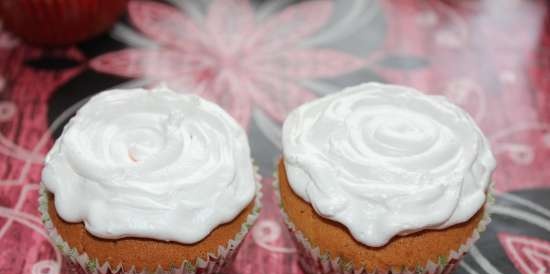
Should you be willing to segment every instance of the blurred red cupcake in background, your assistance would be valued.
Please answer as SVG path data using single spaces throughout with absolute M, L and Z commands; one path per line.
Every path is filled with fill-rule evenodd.
M 64 46 L 85 40 L 101 33 L 108 29 L 126 9 L 128 0 L 0 0 L 0 19 L 7 30 L 22 39 L 33 44 L 45 46 Z

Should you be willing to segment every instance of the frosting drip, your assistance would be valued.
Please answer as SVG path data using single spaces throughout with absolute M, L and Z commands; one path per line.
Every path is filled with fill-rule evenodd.
M 284 123 L 283 130 L 284 162 L 291 187 L 301 198 L 310 203 L 321 216 L 338 222 L 346 226 L 357 241 L 369 246 L 384 246 L 394 235 L 404 235 L 425 229 L 441 229 L 469 220 L 485 203 L 485 194 L 496 163 L 486 139 L 471 117 L 465 112 L 442 97 L 424 95 L 416 90 L 399 86 L 369 83 L 347 89 L 306 104 L 293 111 Z
M 95 96 L 77 112 L 64 129 L 63 133 L 46 157 L 42 178 L 44 184 L 49 191 L 55 194 L 55 206 L 59 215 L 68 222 L 84 222 L 87 231 L 96 236 L 111 239 L 132 236 L 191 244 L 199 241 L 208 235 L 214 228 L 235 218 L 252 201 L 255 191 L 254 176 L 246 133 L 226 112 L 216 105 L 195 96 L 178 94 L 165 88 L 158 88 L 151 91 L 142 89 L 105 91 Z

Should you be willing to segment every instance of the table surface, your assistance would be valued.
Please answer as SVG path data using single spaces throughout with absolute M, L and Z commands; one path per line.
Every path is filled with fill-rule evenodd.
M 304 102 L 339 90 L 343 87 L 369 81 L 405 84 L 433 94 L 443 94 L 470 113 L 487 135 L 498 160 L 498 167 L 494 175 L 497 197 L 491 225 L 458 268 L 457 273 L 550 273 L 550 12 L 544 1 L 525 0 L 479 1 L 375 1 L 371 0 L 294 2 L 290 1 L 184 1 L 172 0 L 167 3 L 144 1 L 130 1 L 128 14 L 107 33 L 90 41 L 62 50 L 46 50 L 30 47 L 0 30 L 0 273 L 57 273 L 62 258 L 45 235 L 37 210 L 37 195 L 43 158 L 62 127 L 89 96 L 102 90 L 115 87 L 151 86 L 163 82 L 175 88 L 197 93 L 218 103 L 237 119 L 248 131 L 253 155 L 260 167 L 263 177 L 265 207 L 258 222 L 247 237 L 235 261 L 226 273 L 303 273 L 298 266 L 295 251 L 275 205 L 271 185 L 273 170 L 280 153 L 281 123 L 290 110 Z

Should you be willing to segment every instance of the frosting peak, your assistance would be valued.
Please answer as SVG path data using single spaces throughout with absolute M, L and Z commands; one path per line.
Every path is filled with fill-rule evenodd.
M 47 189 L 55 195 L 55 204 L 58 214 L 68 222 L 83 222 L 90 233 L 101 238 L 143 237 L 189 244 L 200 241 L 219 225 L 231 221 L 251 202 L 255 192 L 255 182 L 246 133 L 226 112 L 216 105 L 193 95 L 178 94 L 166 88 L 158 88 L 151 90 L 138 89 L 105 91 L 91 98 L 68 123 L 62 134 L 46 157 L 42 180 Z
M 283 141 L 284 161 L 290 185 L 297 195 L 312 204 L 317 213 L 324 217 L 341 223 L 347 227 L 355 239 L 369 246 L 383 246 L 395 235 L 404 235 L 425 229 L 441 229 L 466 221 L 478 211 L 485 201 L 485 194 L 496 162 L 490 150 L 488 142 L 471 117 L 464 111 L 442 97 L 425 95 L 413 89 L 399 86 L 369 83 L 347 89 L 303 105 L 290 114 L 283 126 Z

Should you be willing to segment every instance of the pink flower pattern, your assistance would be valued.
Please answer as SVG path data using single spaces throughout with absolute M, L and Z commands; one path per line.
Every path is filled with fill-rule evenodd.
M 432 93 L 443 93 L 471 113 L 489 137 L 499 163 L 494 177 L 498 193 L 494 221 L 477 246 L 480 252 L 466 262 L 478 273 L 492 273 L 484 268 L 488 264 L 499 270 L 507 264 L 522 273 L 546 273 L 550 268 L 550 244 L 544 232 L 530 237 L 501 233 L 517 225 L 525 235 L 533 225 L 545 228 L 550 216 L 544 194 L 549 190 L 550 128 L 548 76 L 549 62 L 543 57 L 550 56 L 550 26 L 547 14 L 540 39 L 533 36 L 542 13 L 542 1 L 525 2 L 519 10 L 510 0 L 498 5 L 498 12 L 487 13 L 486 1 L 462 4 L 449 1 L 381 1 L 387 28 L 382 44 L 382 57 L 371 53 L 364 59 L 335 49 L 312 47 L 309 38 L 322 37 L 321 32 L 331 28 L 330 17 L 340 17 L 333 1 L 318 0 L 293 4 L 265 19 L 257 19 L 250 2 L 244 0 L 213 0 L 203 18 L 192 17 L 174 6 L 150 1 L 133 1 L 129 7 L 129 17 L 137 31 L 154 42 L 153 48 L 132 48 L 104 54 L 89 61 L 89 66 L 97 71 L 122 77 L 144 79 L 153 84 L 164 82 L 183 91 L 199 94 L 222 105 L 244 125 L 248 125 L 252 110 L 257 108 L 280 124 L 290 109 L 316 96 L 301 83 L 342 76 L 359 69 L 371 72 L 388 81 L 414 86 Z M 63 262 L 60 253 L 46 235 L 36 208 L 42 159 L 52 143 L 51 132 L 62 124 L 48 125 L 48 108 L 63 110 L 47 102 L 61 93 L 67 82 L 79 82 L 87 72 L 86 56 L 75 48 L 51 52 L 29 47 L 0 30 L 0 162 L 0 274 L 25 273 L 58 273 Z M 271 185 L 271 177 L 264 180 L 264 207 L 260 220 L 248 236 L 228 273 L 302 273 L 293 247 L 280 217 Z M 71 69 L 41 68 L 46 62 L 42 58 L 65 58 L 75 62 Z M 532 52 L 537 54 L 526 76 L 523 66 Z M 491 236 L 497 236 L 503 249 L 490 249 L 494 240 Z M 516 200 L 506 200 L 504 192 L 517 191 Z M 414 57 L 429 61 L 429 65 L 414 66 Z M 65 119 L 77 108 L 73 105 L 59 116 Z M 484 266 L 471 263 L 487 256 Z M 495 260 L 507 255 L 511 263 Z M 501 206 L 507 201 L 516 201 L 511 207 Z M 460 264 L 460 273 L 465 273 L 467 264 Z M 512 32 L 522 36 L 509 40 Z M 532 199 L 526 194 L 543 194 Z M 40 60 L 36 66 L 28 64 Z
M 504 233 L 499 234 L 499 239 L 508 256 L 512 261 L 521 274 L 535 274 L 550 273 L 550 242 L 535 238 Z
M 70 69 L 58 71 L 43 71 L 35 70 L 25 65 L 25 60 L 34 60 L 45 56 L 44 51 L 22 45 L 15 48 L 0 48 L 0 75 L 4 76 L 0 90 L 0 274 L 25 273 L 40 273 L 57 274 L 62 260 L 61 254 L 47 236 L 38 212 L 38 193 L 43 157 L 52 144 L 47 119 L 47 100 L 58 87 L 83 70 L 84 66 L 77 66 Z M 57 55 L 79 61 L 84 58 L 80 52 L 73 47 Z M 6 36 L 6 32 L 0 32 L 0 37 Z
M 281 122 L 289 111 L 316 96 L 299 85 L 300 81 L 316 78 L 335 77 L 358 69 L 366 65 L 367 61 L 333 49 L 304 47 L 300 44 L 308 37 L 315 34 L 329 19 L 334 5 L 333 1 L 309 1 L 295 5 L 282 11 L 263 21 L 257 23 L 252 8 L 247 0 L 218 0 L 210 4 L 204 23 L 198 24 L 184 13 L 176 8 L 168 5 L 149 1 L 132 1 L 129 6 L 129 16 L 135 27 L 158 44 L 158 48 L 148 49 L 131 48 L 101 55 L 90 62 L 91 67 L 98 71 L 130 78 L 141 78 L 152 79 L 155 83 L 164 82 L 176 89 L 197 94 L 218 103 L 237 119 L 244 126 L 248 125 L 253 107 L 257 106 L 275 120 Z

